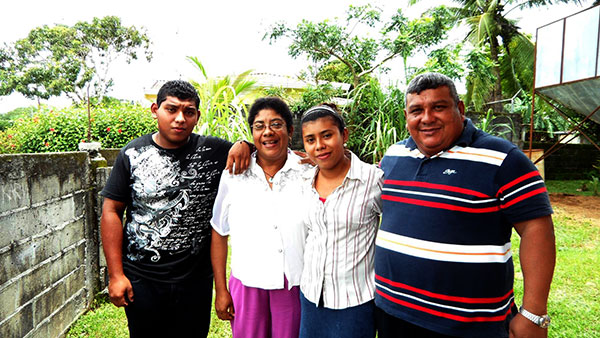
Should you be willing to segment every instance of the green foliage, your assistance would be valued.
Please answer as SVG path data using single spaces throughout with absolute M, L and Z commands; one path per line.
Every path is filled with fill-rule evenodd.
M 12 126 L 17 119 L 20 118 L 32 116 L 38 109 L 34 107 L 20 107 L 22 108 L 17 108 L 9 112 L 0 115 L 0 132 Z
M 341 22 L 334 20 L 327 20 L 317 23 L 305 20 L 301 21 L 295 28 L 288 27 L 285 23 L 275 24 L 263 38 L 274 42 L 284 37 L 291 41 L 288 51 L 290 56 L 294 58 L 304 55 L 310 60 L 318 65 L 318 71 L 335 61 L 342 63 L 347 68 L 346 73 L 351 75 L 353 88 L 357 88 L 364 79 L 388 61 L 399 56 L 406 59 L 415 52 L 435 45 L 443 39 L 453 20 L 448 10 L 442 6 L 425 13 L 421 18 L 410 21 L 403 15 L 400 9 L 386 22 L 382 22 L 381 15 L 381 10 L 370 5 L 363 6 L 349 6 L 345 22 Z
M 17 41 L 12 45 L 0 48 L 0 95 L 7 95 L 14 91 L 18 92 L 29 98 L 47 99 L 64 93 L 75 102 L 84 100 L 89 89 L 91 96 L 104 97 L 114 82 L 106 75 L 110 66 L 117 58 L 124 57 L 127 63 L 138 58 L 138 52 L 145 52 L 146 60 L 151 61 L 150 40 L 143 30 L 122 26 L 120 17 L 108 16 L 103 18 L 94 18 L 91 23 L 79 22 L 72 27 L 64 25 L 44 26 L 33 29 L 26 38 Z
M 435 72 L 443 74 L 454 80 L 458 80 L 462 79 L 464 71 L 460 54 L 462 50 L 462 44 L 458 44 L 454 46 L 448 45 L 430 52 L 429 57 L 424 66 L 408 76 L 409 80 L 420 74 L 430 72 Z
M 404 93 L 395 87 L 390 87 L 385 92 L 374 78 L 367 83 L 363 84 L 353 92 L 352 99 L 356 104 L 352 105 L 352 109 L 348 114 L 347 122 L 350 132 L 349 139 L 346 146 L 365 161 L 372 163 L 379 162 L 389 147 L 400 140 L 408 137 L 404 112 Z
M 316 76 L 317 80 L 333 82 L 352 83 L 353 79 L 352 74 L 346 65 L 340 61 L 336 60 L 327 63 L 321 67 Z
M 312 107 L 319 104 L 326 102 L 331 102 L 332 98 L 340 95 L 341 91 L 337 90 L 327 83 L 316 86 L 308 86 L 301 94 L 300 99 L 289 99 L 288 97 L 290 108 L 293 114 L 300 115 Z
M 489 108 L 485 115 L 481 116 L 476 126 L 483 131 L 494 136 L 503 137 L 511 134 L 515 131 L 512 125 L 508 123 L 498 123 L 494 120 L 496 120 L 493 109 Z
M 87 138 L 88 119 L 86 106 L 75 106 L 58 110 L 42 107 L 41 111 L 31 117 L 23 117 L 18 119 L 16 124 L 12 127 L 0 132 L 0 153 L 29 153 L 77 151 L 79 142 L 85 142 Z M 156 124 L 147 107 L 116 102 L 106 105 L 102 104 L 91 109 L 91 136 L 93 141 L 100 141 L 103 148 L 120 148 L 133 139 L 156 130 Z
M 458 6 L 449 9 L 456 19 L 456 25 L 465 25 L 468 29 L 465 39 L 475 50 L 467 56 L 467 63 L 469 71 L 467 78 L 467 93 L 465 101 L 467 105 L 474 104 L 477 110 L 480 110 L 484 102 L 501 100 L 502 98 L 511 97 L 521 89 L 528 91 L 532 88 L 533 78 L 534 45 L 529 37 L 519 31 L 519 27 L 515 21 L 507 18 L 507 14 L 516 8 L 544 6 L 559 2 L 565 3 L 572 2 L 580 4 L 580 0 L 529 0 L 525 1 L 507 0 L 453 0 Z M 500 109 L 499 105 L 493 109 Z M 482 57 L 489 59 L 486 62 Z M 412 0 L 412 4 L 418 1 Z
M 536 97 L 535 105 L 536 109 L 534 116 L 534 120 L 533 127 L 534 131 L 542 131 L 547 133 L 550 138 L 554 137 L 554 133 L 558 131 L 564 131 L 569 129 L 570 125 L 568 121 L 558 114 L 555 110 L 542 100 Z M 530 126 L 531 124 L 531 94 L 525 93 L 520 96 L 515 98 L 513 104 L 507 104 L 504 109 L 522 115 L 523 125 Z
M 467 107 L 474 106 L 474 110 L 481 111 L 485 103 L 489 100 L 490 94 L 494 89 L 496 82 L 496 76 L 494 72 L 494 67 L 495 65 L 489 54 L 489 51 L 484 48 L 475 48 L 467 54 L 465 60 L 468 74 L 466 78 L 466 86 L 467 92 L 465 96 L 465 104 Z
M 204 79 L 200 81 L 191 81 L 198 92 L 200 99 L 200 118 L 197 129 L 200 134 L 216 136 L 233 142 L 241 139 L 252 140 L 252 135 L 248 124 L 246 121 L 247 114 L 245 105 L 242 103 L 245 96 L 252 93 L 257 89 L 255 85 L 256 81 L 252 80 L 249 76 L 251 69 L 239 75 L 234 78 L 227 76 L 220 78 L 210 78 L 200 60 L 195 57 L 187 57 L 201 72 Z

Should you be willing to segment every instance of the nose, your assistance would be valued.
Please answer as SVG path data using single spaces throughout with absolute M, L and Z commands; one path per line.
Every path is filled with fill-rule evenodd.
M 273 133 L 273 131 L 270 126 L 269 124 L 269 126 L 265 126 L 265 129 L 263 131 L 263 135 L 269 135 Z
M 179 113 L 178 111 L 175 117 L 175 121 L 178 122 L 182 123 L 185 122 L 184 114 L 183 111 L 179 111 Z
M 325 145 L 323 141 L 320 138 L 316 138 L 315 142 L 316 144 L 316 149 L 318 150 L 323 149 Z
M 435 119 L 434 116 L 433 112 L 429 109 L 425 109 L 421 117 L 421 122 L 426 124 L 433 123 Z

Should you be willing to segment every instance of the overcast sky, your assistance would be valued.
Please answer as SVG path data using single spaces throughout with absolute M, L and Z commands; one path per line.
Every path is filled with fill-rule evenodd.
M 0 24 L 0 44 L 11 43 L 26 36 L 35 27 L 58 24 L 72 25 L 78 21 L 90 21 L 94 17 L 113 15 L 120 17 L 123 25 L 146 29 L 152 42 L 153 60 L 149 63 L 145 61 L 136 61 L 128 65 L 123 62 L 112 66 L 111 73 L 115 81 L 111 96 L 148 103 L 143 98 L 144 88 L 150 87 L 155 80 L 201 78 L 201 74 L 186 60 L 185 56 L 197 56 L 203 63 L 209 76 L 237 73 L 250 69 L 257 71 L 293 76 L 306 66 L 305 60 L 295 60 L 288 56 L 286 42 L 282 40 L 273 45 L 261 40 L 269 26 L 275 22 L 283 20 L 293 25 L 303 19 L 319 21 L 329 18 L 342 17 L 349 4 L 359 5 L 369 2 L 383 9 L 388 15 L 400 5 L 408 15 L 418 15 L 426 5 L 431 6 L 442 1 L 422 0 L 418 7 L 406 8 L 406 1 L 322 0 L 303 0 L 295 1 L 273 0 L 193 1 L 179 0 L 108 0 L 98 1 L 76 0 L 19 0 L 3 2 L 2 17 Z M 548 10 L 535 10 L 526 12 L 512 11 L 510 17 L 516 19 L 526 17 L 519 24 L 525 31 L 534 34 L 537 27 L 577 12 L 590 5 L 592 1 L 584 1 L 585 7 L 557 5 Z M 18 94 L 0 97 L 0 114 L 21 106 L 35 105 Z M 386 65 L 394 70 L 402 67 L 398 60 Z M 53 99 L 49 104 L 64 105 L 66 101 Z

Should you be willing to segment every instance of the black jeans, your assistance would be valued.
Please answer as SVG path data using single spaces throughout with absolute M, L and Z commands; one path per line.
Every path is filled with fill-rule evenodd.
M 212 292 L 213 280 L 212 276 L 201 281 L 173 283 L 162 283 L 135 277 L 130 278 L 134 294 L 134 301 L 125 307 L 129 327 L 130 337 L 135 338 L 160 337 L 207 337 L 210 325 L 210 314 L 212 303 Z
M 408 322 L 390 315 L 376 306 L 375 315 L 375 321 L 378 334 L 377 338 L 452 338 L 449 336 L 434 332 Z

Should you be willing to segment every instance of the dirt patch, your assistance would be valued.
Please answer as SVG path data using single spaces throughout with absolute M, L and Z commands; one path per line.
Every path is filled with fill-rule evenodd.
M 559 193 L 553 193 L 549 195 L 553 208 L 562 210 L 576 218 L 590 218 L 598 222 L 595 224 L 600 224 L 600 197 L 596 196 L 584 196 Z

